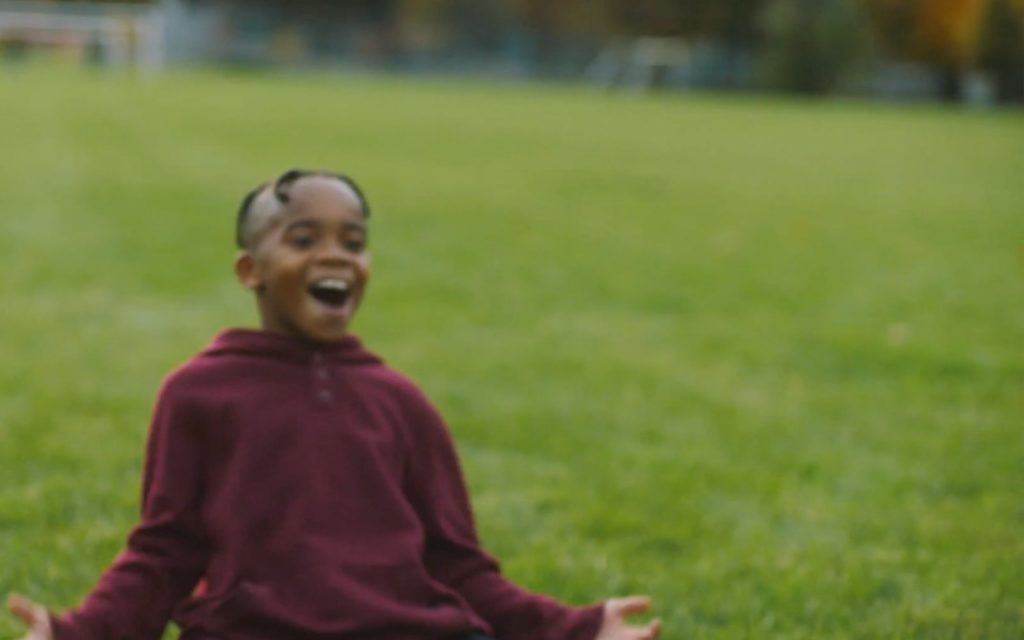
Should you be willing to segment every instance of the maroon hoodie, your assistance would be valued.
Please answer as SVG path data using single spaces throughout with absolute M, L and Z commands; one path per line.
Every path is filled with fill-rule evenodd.
M 601 624 L 601 606 L 572 608 L 514 585 L 500 575 L 496 561 L 480 548 L 455 450 L 440 416 L 414 384 L 382 363 L 352 336 L 325 346 L 260 331 L 228 330 L 165 381 L 156 405 L 146 453 L 141 521 L 130 534 L 127 545 L 80 607 L 52 619 L 57 640 L 135 640 L 159 638 L 170 616 L 189 640 L 312 639 L 441 640 L 474 630 L 493 634 L 500 640 L 592 640 Z

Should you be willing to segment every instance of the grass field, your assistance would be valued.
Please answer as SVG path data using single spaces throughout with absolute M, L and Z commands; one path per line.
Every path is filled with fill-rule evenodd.
M 231 276 L 233 216 L 238 199 L 254 183 L 293 165 L 343 169 L 363 182 L 373 206 L 374 281 L 355 328 L 375 350 L 419 381 L 444 412 L 460 444 L 483 538 L 516 580 L 576 603 L 633 591 L 652 594 L 669 638 L 1022 638 L 1024 627 L 1024 118 L 1021 113 L 682 95 L 647 97 L 567 88 L 352 76 L 244 76 L 174 73 L 155 83 L 33 66 L 0 71 L 0 590 L 17 589 L 59 609 L 77 602 L 118 549 L 136 513 L 142 446 L 154 392 L 162 377 L 224 326 L 252 324 L 253 304 Z M 14 619 L 1 618 L 0 638 L 17 635 Z

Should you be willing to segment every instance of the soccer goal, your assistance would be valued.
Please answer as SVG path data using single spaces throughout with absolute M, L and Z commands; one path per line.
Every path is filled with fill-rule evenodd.
M 84 60 L 90 60 L 105 66 L 120 67 L 132 66 L 145 74 L 154 74 L 163 68 L 165 60 L 164 33 L 164 19 L 159 6 L 154 4 L 131 5 L 127 4 L 79 2 L 72 3 L 16 1 L 0 0 L 0 51 L 10 56 L 17 56 L 36 48 L 52 49 L 70 53 Z
M 691 49 L 689 43 L 680 38 L 666 37 L 639 37 L 631 40 L 611 42 L 604 47 L 584 71 L 584 78 L 600 85 L 609 87 L 621 85 L 644 89 L 648 89 L 663 85 L 670 75 L 688 72 L 691 62 Z

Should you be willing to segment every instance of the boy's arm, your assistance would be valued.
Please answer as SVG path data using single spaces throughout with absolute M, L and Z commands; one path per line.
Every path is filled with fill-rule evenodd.
M 188 595 L 205 570 L 207 550 L 197 505 L 201 491 L 201 448 L 198 441 L 198 415 L 165 387 L 155 410 L 147 445 L 143 481 L 141 522 L 130 533 L 126 547 L 103 574 L 95 588 L 78 607 L 51 618 L 54 638 L 58 640 L 159 639 L 175 605 Z
M 605 614 L 602 603 L 580 608 L 567 606 L 547 596 L 527 591 L 502 576 L 497 562 L 481 548 L 476 532 L 467 493 L 457 457 L 448 431 L 437 412 L 425 402 L 418 408 L 415 429 L 415 446 L 410 457 L 407 490 L 424 524 L 427 534 L 425 558 L 428 569 L 435 578 L 457 591 L 478 614 L 493 626 L 494 635 L 502 640 L 594 640 L 603 625 Z

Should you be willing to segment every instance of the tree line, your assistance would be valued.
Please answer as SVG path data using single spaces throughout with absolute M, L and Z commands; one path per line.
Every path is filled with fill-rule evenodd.
M 962 93 L 961 85 L 968 72 L 980 72 L 990 77 L 997 98 L 1004 101 L 1024 101 L 1024 0 L 289 0 L 249 0 L 248 6 L 274 6 L 286 12 L 317 12 L 343 19 L 356 13 L 372 15 L 375 20 L 397 22 L 411 14 L 423 19 L 455 21 L 466 30 L 478 25 L 527 28 L 538 35 L 537 54 L 541 57 L 562 38 L 623 39 L 645 36 L 679 37 L 691 42 L 711 42 L 757 59 L 763 86 L 807 93 L 828 93 L 852 73 L 875 60 L 906 61 L 930 67 L 943 78 L 942 93 L 951 100 Z M 146 0 L 119 0 L 147 4 Z M 183 0 L 190 5 L 201 0 Z
M 707 39 L 749 52 L 763 60 L 765 80 L 771 86 L 808 93 L 831 91 L 847 71 L 873 57 L 928 65 L 942 74 L 944 95 L 956 98 L 966 71 L 979 71 L 991 76 L 999 100 L 1024 100 L 1024 0 L 558 0 L 507 0 L 507 4 L 522 21 L 540 30 L 600 33 L 608 37 L 673 36 L 694 40 Z

